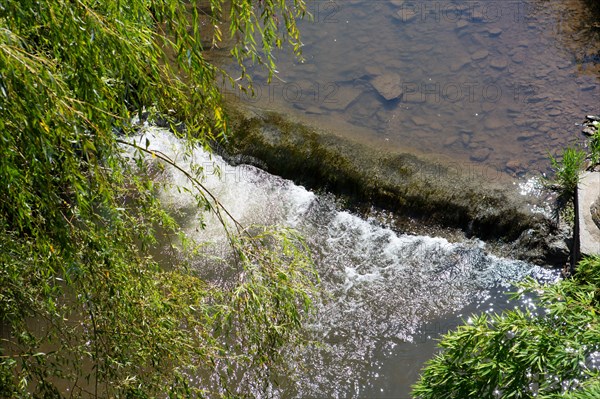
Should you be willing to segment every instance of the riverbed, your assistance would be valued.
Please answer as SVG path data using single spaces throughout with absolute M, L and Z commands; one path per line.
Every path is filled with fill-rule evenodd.
M 532 175 L 549 171 L 548 155 L 581 140 L 579 123 L 600 101 L 598 57 L 600 30 L 594 27 L 594 17 L 587 1 L 579 0 L 541 2 L 536 0 L 508 2 L 412 1 L 310 1 L 311 21 L 301 22 L 303 60 L 297 60 L 288 49 L 276 53 L 278 73 L 269 86 L 262 68 L 250 68 L 254 78 L 254 96 L 238 90 L 229 91 L 229 95 L 263 108 L 278 110 L 303 122 L 326 128 L 343 136 L 376 145 L 385 150 L 409 150 L 425 154 L 438 154 L 466 163 L 481 164 L 515 176 Z

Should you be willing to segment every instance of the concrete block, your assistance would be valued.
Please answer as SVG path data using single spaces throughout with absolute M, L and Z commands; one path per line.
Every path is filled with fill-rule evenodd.
M 576 223 L 578 226 L 578 232 L 579 252 L 581 256 L 588 255 L 600 254 L 600 229 L 593 220 L 592 213 L 592 206 L 600 197 L 600 172 L 583 172 L 580 176 L 580 181 L 577 188 L 576 205 Z

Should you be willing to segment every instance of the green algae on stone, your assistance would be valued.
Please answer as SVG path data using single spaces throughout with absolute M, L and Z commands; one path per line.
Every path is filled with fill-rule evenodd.
M 229 154 L 240 154 L 258 159 L 267 166 L 268 171 L 293 180 L 308 187 L 329 191 L 357 204 L 370 204 L 436 226 L 462 229 L 467 236 L 474 236 L 486 240 L 499 240 L 506 243 L 513 243 L 521 237 L 527 249 L 520 248 L 517 252 L 529 251 L 535 254 L 535 262 L 548 262 L 544 253 L 558 256 L 542 242 L 553 229 L 551 221 L 541 214 L 531 212 L 527 197 L 520 196 L 513 187 L 504 187 L 493 181 L 486 181 L 485 176 L 474 177 L 454 166 L 437 162 L 409 153 L 383 152 L 370 146 L 292 121 L 278 113 L 253 109 L 229 109 L 231 128 L 234 138 L 226 145 L 225 152 Z M 518 253 L 516 257 L 529 258 Z

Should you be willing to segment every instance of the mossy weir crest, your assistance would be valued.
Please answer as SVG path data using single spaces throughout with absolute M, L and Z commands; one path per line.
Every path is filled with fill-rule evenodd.
M 387 209 L 401 216 L 415 219 L 422 223 L 445 228 L 459 228 L 468 236 L 475 236 L 485 240 L 505 243 L 511 256 L 539 263 L 559 264 L 564 262 L 566 253 L 550 244 L 556 232 L 551 220 L 541 214 L 531 212 L 531 202 L 535 199 L 519 195 L 512 185 L 508 187 L 500 182 L 486 181 L 485 176 L 466 175 L 456 168 L 409 153 L 380 152 L 376 149 L 291 120 L 278 113 L 230 106 L 230 121 L 235 137 L 221 150 L 232 163 L 248 162 L 249 156 L 269 171 L 314 189 L 323 189 L 343 197 L 352 205 L 368 204 Z

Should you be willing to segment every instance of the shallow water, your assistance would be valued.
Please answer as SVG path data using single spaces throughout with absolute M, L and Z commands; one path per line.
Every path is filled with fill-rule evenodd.
M 303 35 L 303 62 L 298 61 L 287 51 L 278 52 L 278 78 L 268 87 L 260 69 L 255 67 L 255 98 L 235 90 L 230 95 L 261 107 L 280 110 L 308 123 L 326 127 L 338 133 L 393 149 L 412 149 L 423 153 L 444 155 L 463 162 L 482 164 L 515 175 L 534 174 L 548 171 L 548 152 L 556 152 L 568 144 L 581 140 L 579 124 L 587 113 L 597 113 L 600 102 L 599 64 L 600 30 L 593 26 L 592 2 L 581 0 L 555 1 L 409 1 L 335 0 L 310 2 L 313 22 L 302 22 L 300 28 Z M 386 100 L 375 87 L 391 89 L 388 97 L 399 95 L 396 99 Z M 349 132 L 356 126 L 363 128 L 359 134 Z
M 502 292 L 510 287 L 511 283 L 530 276 L 543 280 L 555 280 L 557 273 L 523 262 L 498 258 L 487 253 L 484 243 L 474 240 L 453 243 L 441 238 L 403 234 L 392 230 L 374 219 L 365 219 L 340 209 L 333 198 L 319 196 L 293 183 L 250 166 L 231 166 L 199 149 L 190 156 L 183 157 L 183 144 L 164 130 L 149 128 L 146 136 L 136 138 L 143 144 L 148 137 L 151 150 L 159 150 L 186 166 L 191 160 L 205 169 L 204 183 L 241 224 L 264 223 L 294 227 L 306 238 L 329 299 L 319 306 L 317 319 L 307 327 L 313 339 L 326 343 L 323 348 L 309 347 L 301 352 L 302 359 L 295 367 L 297 384 L 285 383 L 272 393 L 275 397 L 330 398 L 348 398 L 381 397 L 408 398 L 411 384 L 415 382 L 422 364 L 434 353 L 434 339 L 476 311 L 493 311 L 508 306 Z M 199 229 L 192 201 L 174 188 L 162 193 L 163 202 L 186 215 L 186 231 L 200 240 L 210 242 L 209 249 L 226 248 L 224 235 L 215 220 L 207 219 L 208 229 Z M 226 283 L 227 272 L 206 261 L 199 261 L 195 264 L 207 278 Z M 159 177 L 174 184 L 187 185 L 185 178 L 178 172 L 167 167 Z

